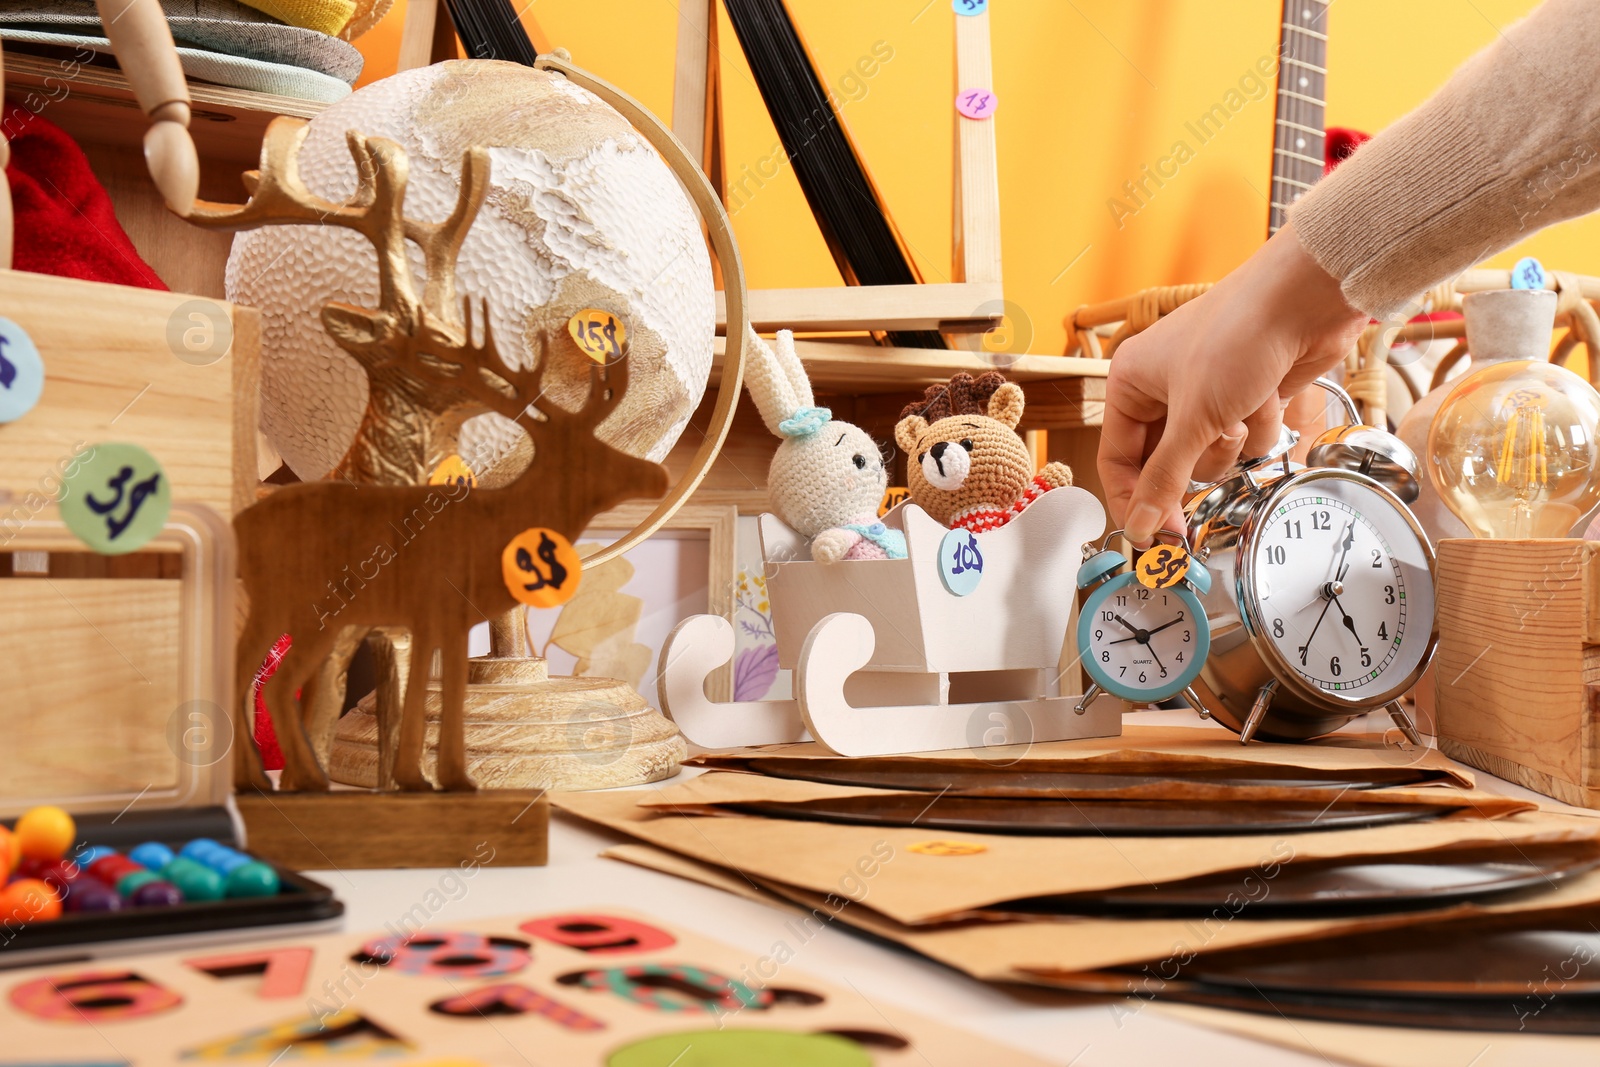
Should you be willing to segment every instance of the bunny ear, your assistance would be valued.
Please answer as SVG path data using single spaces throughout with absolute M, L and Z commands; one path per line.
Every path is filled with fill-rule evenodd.
M 807 375 L 795 349 L 793 332 L 789 330 L 780 330 L 776 336 L 776 347 L 778 360 L 787 378 L 798 407 L 814 407 L 813 392 Z
M 746 338 L 747 361 L 744 381 L 769 431 L 776 436 L 783 436 L 779 426 L 801 406 L 794 394 L 777 354 L 767 342 L 751 329 Z

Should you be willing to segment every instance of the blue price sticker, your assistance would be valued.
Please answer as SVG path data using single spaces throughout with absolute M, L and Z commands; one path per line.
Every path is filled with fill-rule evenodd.
M 95 444 L 90 457 L 64 479 L 60 502 L 61 517 L 73 534 L 100 554 L 115 555 L 137 551 L 163 530 L 172 504 L 168 479 L 157 460 L 145 448 L 129 443 Z
M 973 16 L 982 14 L 988 10 L 988 0 L 952 0 L 952 7 L 957 15 Z
M 1533 257 L 1525 257 L 1517 262 L 1511 270 L 1511 289 L 1535 290 L 1545 289 L 1547 281 L 1547 273 L 1538 259 Z
M 12 422 L 22 417 L 36 405 L 41 396 L 44 382 L 44 369 L 41 357 L 30 336 L 21 326 L 6 318 L 0 318 L 0 423 Z
M 938 555 L 939 570 L 942 583 L 949 592 L 957 596 L 966 596 L 975 591 L 983 575 L 984 559 L 976 534 L 964 529 L 952 529 L 946 534 L 941 543 Z

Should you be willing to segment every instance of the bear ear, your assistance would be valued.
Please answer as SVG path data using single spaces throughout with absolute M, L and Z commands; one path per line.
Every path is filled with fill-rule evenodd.
M 1024 393 L 1020 386 L 1008 381 L 999 387 L 989 399 L 987 413 L 989 417 L 1004 424 L 1014 430 L 1020 422 L 1024 408 Z
M 895 429 L 895 439 L 903 453 L 914 460 L 914 455 L 919 439 L 926 431 L 929 425 L 925 419 L 919 416 L 913 415 L 904 418 L 897 423 Z

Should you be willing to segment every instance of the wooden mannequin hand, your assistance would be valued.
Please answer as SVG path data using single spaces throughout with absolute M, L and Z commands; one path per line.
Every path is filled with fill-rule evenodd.
M 153 122 L 144 139 L 146 163 L 155 184 L 170 208 L 180 216 L 188 216 L 198 191 L 199 167 L 196 150 L 187 129 L 191 116 L 187 84 L 160 0 L 97 0 L 97 9 L 109 41 L 144 113 Z
M 145 158 L 151 178 L 172 211 L 180 216 L 188 216 L 198 193 L 199 163 L 195 146 L 187 127 L 188 105 L 169 105 L 168 109 L 182 106 L 185 121 L 159 120 L 151 125 L 144 137 Z
M 1340 286 L 1304 249 L 1290 222 L 1243 264 L 1210 289 L 1120 345 L 1111 362 L 1098 463 L 1112 517 L 1134 544 L 1144 544 L 1162 525 L 1182 530 L 1181 503 L 1191 477 L 1206 481 L 1219 476 L 1242 455 L 1263 455 L 1278 440 L 1284 404 L 1342 358 L 1355 343 L 1369 317 L 1346 304 Z

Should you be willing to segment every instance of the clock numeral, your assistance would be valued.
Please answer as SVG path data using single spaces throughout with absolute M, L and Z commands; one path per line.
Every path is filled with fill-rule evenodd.
M 1101 652 L 1101 658 L 1102 662 L 1109 662 L 1110 658 L 1110 654 L 1108 650 Z
M 1143 683 L 1147 682 L 1147 674 L 1144 672 L 1140 672 L 1138 679 L 1139 683 Z
M 1380 623 L 1377 633 L 1380 639 L 1387 639 L 1388 637 L 1385 623 Z
M 1118 594 L 1115 599 L 1118 607 L 1125 607 L 1127 604 L 1127 596 L 1124 594 Z
M 1141 586 L 1136 591 L 1137 599 L 1141 601 L 1148 601 L 1151 596 L 1151 589 Z
M 1280 638 L 1284 637 L 1285 631 L 1283 621 L 1281 618 L 1274 618 L 1272 626 L 1273 637 Z
M 1183 632 L 1183 637 L 1182 639 L 1184 643 L 1188 643 L 1192 640 L 1191 635 L 1191 631 L 1186 628 Z
M 1312 513 L 1313 529 L 1322 531 L 1331 530 L 1331 516 L 1327 510 L 1317 511 Z
M 1119 667 L 1119 677 L 1125 676 L 1127 671 L 1127 666 L 1124 665 Z
M 1342 671 L 1338 657 L 1331 657 L 1329 667 L 1330 673 L 1335 677 L 1341 676 Z
M 1284 564 L 1287 560 L 1287 556 L 1286 549 L 1280 545 L 1275 546 L 1268 546 L 1266 551 L 1267 561 L 1270 564 Z
M 1396 602 L 1395 595 L 1395 591 L 1393 585 L 1387 585 L 1384 587 L 1385 593 L 1385 604 L 1392 605 Z
M 1164 678 L 1168 677 L 1168 673 L 1166 669 L 1162 667 L 1159 672 L 1159 677 Z
M 1372 662 L 1368 649 L 1367 647 L 1360 648 L 1361 664 L 1364 667 L 1370 667 Z
M 1381 550 L 1373 548 L 1372 553 L 1373 557 L 1372 568 L 1377 569 L 1381 569 L 1383 563 Z
M 1301 666 L 1303 667 L 1307 665 L 1308 646 L 1299 646 L 1298 650 Z
M 1112 622 L 1115 618 L 1115 612 L 1108 610 L 1101 610 L 1101 621 L 1106 622 Z
M 1184 653 L 1180 650 L 1176 655 L 1175 660 L 1180 663 L 1184 662 Z
M 1291 520 L 1284 523 L 1287 539 L 1303 539 L 1302 535 L 1301 524 L 1298 520 Z
M 1104 638 L 1104 629 L 1096 629 L 1094 632 L 1094 640 L 1099 641 Z

